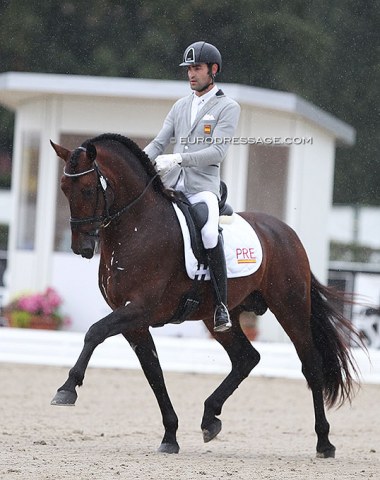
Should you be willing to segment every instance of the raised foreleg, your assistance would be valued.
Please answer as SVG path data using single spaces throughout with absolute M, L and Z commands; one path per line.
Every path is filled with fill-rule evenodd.
M 67 380 L 58 390 L 55 396 L 51 402 L 52 405 L 58 405 L 67 406 L 74 405 L 77 398 L 76 386 L 82 386 L 87 366 L 96 347 L 108 338 L 124 332 L 128 330 L 134 331 L 140 325 L 137 319 L 141 319 L 141 309 L 137 308 L 129 303 L 127 306 L 117 309 L 91 326 L 85 335 L 83 348 L 73 368 L 69 371 L 69 375 Z
M 239 321 L 240 310 L 236 310 L 231 313 L 233 326 L 230 331 L 218 334 L 213 331 L 213 320 L 203 321 L 210 332 L 226 351 L 232 363 L 232 368 L 230 373 L 217 389 L 205 400 L 204 407 L 204 413 L 201 424 L 204 442 L 208 442 L 215 438 L 221 430 L 222 426 L 221 420 L 216 417 L 221 414 L 224 403 L 259 362 L 260 356 L 258 352 L 252 345 L 243 332 L 240 326 Z

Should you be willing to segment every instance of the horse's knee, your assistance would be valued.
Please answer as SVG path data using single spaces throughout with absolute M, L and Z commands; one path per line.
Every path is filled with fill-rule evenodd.
M 248 377 L 248 376 L 252 370 L 256 367 L 259 362 L 261 358 L 261 357 L 258 351 L 252 348 L 253 351 L 249 352 L 250 353 L 246 355 L 248 356 L 243 356 L 240 360 L 239 365 L 238 367 L 241 372 L 242 376 L 244 376 L 244 378 Z
M 106 336 L 105 328 L 98 322 L 97 322 L 90 327 L 85 335 L 84 341 L 86 345 L 96 346 L 103 342 L 105 340 Z
M 249 347 L 245 352 L 241 350 L 239 354 L 233 358 L 231 358 L 233 370 L 240 380 L 242 380 L 248 377 L 250 373 L 256 366 L 260 362 L 261 357 L 258 351 L 254 349 L 250 344 Z
M 238 331 L 235 338 L 237 341 L 233 346 L 233 348 L 228 351 L 234 370 L 235 368 L 244 378 L 248 376 L 251 371 L 259 362 L 261 358 L 260 353 L 255 349 L 251 343 L 243 333 Z

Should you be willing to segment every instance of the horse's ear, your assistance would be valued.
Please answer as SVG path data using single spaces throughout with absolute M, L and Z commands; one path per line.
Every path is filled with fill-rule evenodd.
M 65 161 L 66 161 L 70 158 L 71 152 L 71 151 L 57 144 L 56 144 L 50 140 L 50 143 L 57 155 L 59 157 Z
M 88 143 L 86 146 L 86 151 L 87 157 L 91 162 L 95 161 L 97 155 L 97 151 L 95 145 L 91 143 Z

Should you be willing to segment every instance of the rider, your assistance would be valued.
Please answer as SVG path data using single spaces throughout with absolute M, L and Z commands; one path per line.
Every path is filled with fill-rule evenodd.
M 144 149 L 152 161 L 156 160 L 156 166 L 166 187 L 182 191 L 191 204 L 205 202 L 208 207 L 208 219 L 201 231 L 202 239 L 207 255 L 215 295 L 214 331 L 222 332 L 230 329 L 231 323 L 227 305 L 227 272 L 222 239 L 218 229 L 219 216 L 218 201 L 220 197 L 220 166 L 226 155 L 230 140 L 234 135 L 240 113 L 240 106 L 233 100 L 227 97 L 215 84 L 215 76 L 221 71 L 222 59 L 219 51 L 215 46 L 199 40 L 186 48 L 181 66 L 186 68 L 192 94 L 178 100 L 168 114 L 158 135 Z M 171 140 L 174 144 L 174 154 L 163 154 Z

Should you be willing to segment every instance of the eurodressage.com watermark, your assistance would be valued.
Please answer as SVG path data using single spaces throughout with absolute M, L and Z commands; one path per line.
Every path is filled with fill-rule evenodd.
M 313 137 L 193 137 L 195 138 L 180 137 L 179 141 L 181 145 L 198 144 L 219 144 L 242 145 L 313 145 Z M 176 139 L 174 137 L 170 143 L 176 143 Z

